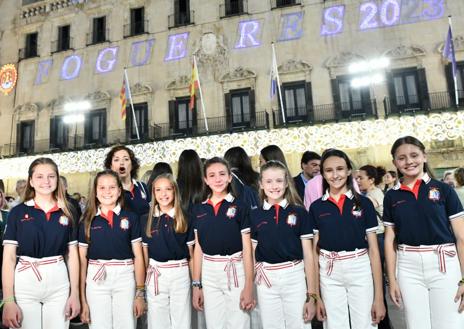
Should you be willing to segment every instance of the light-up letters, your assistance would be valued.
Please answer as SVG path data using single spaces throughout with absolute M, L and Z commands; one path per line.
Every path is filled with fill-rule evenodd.
M 303 31 L 303 12 L 294 13 L 286 14 L 281 16 L 281 32 L 280 36 L 278 40 L 283 41 L 293 40 L 301 38 Z
M 168 38 L 168 45 L 167 52 L 165 57 L 165 61 L 170 61 L 177 60 L 181 59 L 185 57 L 187 52 L 187 44 L 189 35 L 188 31 L 184 33 L 171 35 Z
M 104 49 L 100 51 L 96 61 L 95 70 L 98 74 L 111 72 L 114 68 L 117 60 L 118 48 L 119 47 L 110 47 Z
M 132 43 L 131 52 L 131 65 L 134 66 L 141 66 L 146 65 L 151 57 L 152 50 L 155 40 L 156 39 L 151 39 L 144 41 L 140 41 Z M 141 48 L 145 45 L 144 52 L 141 52 Z M 142 56 L 139 55 L 142 53 Z
M 362 3 L 359 8 L 360 17 L 359 22 L 359 28 L 362 30 L 373 29 L 381 27 L 386 27 L 410 23 L 414 23 L 420 21 L 436 19 L 440 18 L 444 15 L 445 7 L 445 0 L 384 0 L 380 2 L 376 1 L 370 1 Z
M 323 36 L 332 35 L 340 33 L 343 31 L 343 25 L 345 10 L 345 6 L 341 5 L 342 6 L 335 6 L 324 9 L 323 14 L 323 19 L 321 27 L 321 32 L 319 33 Z
M 79 74 L 82 64 L 82 60 L 80 56 L 78 55 L 72 55 L 67 57 L 66 57 L 63 63 L 61 70 L 61 79 L 64 80 L 71 80 L 76 78 Z
M 52 67 L 53 62 L 52 58 L 47 60 L 39 61 L 37 69 L 37 73 L 35 81 L 35 85 L 38 85 L 44 83 L 44 79 L 48 79 L 49 75 L 50 68 Z
M 249 20 L 247 21 L 243 21 L 239 22 L 238 29 L 238 40 L 235 46 L 236 49 L 254 47 L 258 47 L 261 43 L 260 37 L 261 31 L 261 25 L 260 21 L 254 20 Z

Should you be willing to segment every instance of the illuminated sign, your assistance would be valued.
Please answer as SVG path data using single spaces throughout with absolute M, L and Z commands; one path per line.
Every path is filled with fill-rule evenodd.
M 120 48 L 116 47 L 109 47 L 100 51 L 96 61 L 96 64 L 95 69 L 96 73 L 106 73 L 110 72 L 114 69 L 117 59 L 118 49 Z
M 16 85 L 17 79 L 17 72 L 16 68 L 14 64 L 6 64 L 0 68 L 0 91 L 5 95 L 7 95 L 11 93 L 14 89 Z
M 172 61 L 181 59 L 185 57 L 187 52 L 187 44 L 189 35 L 188 31 L 184 33 L 176 34 L 168 36 L 168 43 L 167 52 L 165 57 L 165 61 Z
M 77 78 L 79 74 L 82 64 L 82 58 L 78 55 L 73 55 L 66 57 L 63 63 L 61 70 L 61 79 L 64 80 L 71 80 Z
M 134 66 L 141 66 L 146 65 L 151 57 L 152 50 L 155 40 L 156 39 L 150 39 L 150 40 L 134 42 L 131 47 L 131 65 Z M 143 54 L 140 49 L 144 46 L 144 50 Z M 143 55 L 142 57 L 140 56 L 141 52 Z
M 284 41 L 293 40 L 301 38 L 303 31 L 303 12 L 296 12 L 298 13 L 283 14 L 281 17 L 281 26 L 280 31 L 281 31 L 278 41 Z
M 320 35 L 325 36 L 332 35 L 340 33 L 343 31 L 343 25 L 345 10 L 345 6 L 341 5 L 340 6 L 336 6 L 325 8 L 323 12 L 323 15 Z
M 261 22 L 257 20 L 248 20 L 239 22 L 238 29 L 238 33 L 237 41 L 235 45 L 235 49 L 254 47 L 260 46 L 261 42 Z
M 53 63 L 53 59 L 49 59 L 41 61 L 40 61 L 38 65 L 36 78 L 35 81 L 35 85 L 37 85 L 41 84 L 46 81 L 44 81 L 44 79 L 48 79 L 49 75 L 49 72 L 51 68 Z

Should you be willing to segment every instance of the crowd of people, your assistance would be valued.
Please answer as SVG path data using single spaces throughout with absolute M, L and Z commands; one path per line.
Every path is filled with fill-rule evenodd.
M 368 164 L 355 169 L 347 154 L 338 149 L 327 149 L 321 155 L 307 150 L 301 158 L 301 174 L 291 177 L 284 154 L 277 145 L 269 145 L 260 151 L 260 172 L 254 171 L 250 158 L 242 147 L 232 147 L 221 157 L 201 159 L 195 150 L 185 150 L 180 154 L 176 176 L 168 163 L 160 162 L 154 166 L 147 183 L 137 180 L 140 164 L 134 152 L 124 145 L 115 146 L 107 154 L 100 172 L 95 175 L 88 200 L 79 195 L 69 195 L 66 177 L 60 176 L 57 164 L 49 158 L 38 158 L 30 164 L 27 180 L 20 180 L 16 186 L 17 197 L 7 202 L 1 189 L 1 219 L 3 234 L 2 284 L 3 325 L 12 328 L 66 329 L 71 319 L 77 316 L 92 329 L 133 328 L 139 327 L 184 329 L 205 325 L 194 316 L 203 317 L 207 328 L 311 328 L 311 320 L 318 319 L 329 329 L 392 328 L 386 307 L 386 289 L 396 306 L 404 308 L 407 327 L 426 329 L 464 329 L 464 211 L 462 206 L 464 191 L 464 169 L 460 168 L 442 180 L 436 180 L 428 165 L 424 145 L 413 136 L 398 138 L 390 150 L 395 172 Z

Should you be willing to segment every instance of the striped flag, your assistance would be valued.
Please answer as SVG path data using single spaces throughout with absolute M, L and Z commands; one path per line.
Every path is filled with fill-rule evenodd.
M 122 120 L 126 120 L 126 116 L 127 98 L 127 92 L 126 79 L 124 74 L 123 81 L 123 82 L 119 97 L 121 102 L 121 111 L 120 109 L 121 114 L 121 118 Z
M 455 52 L 453 37 L 452 32 L 451 21 L 451 17 L 449 17 L 449 26 L 444 46 L 442 56 L 451 63 L 452 71 L 452 75 L 454 83 L 454 84 L 455 103 L 457 107 L 459 104 L 459 99 L 457 79 L 457 66 Z
M 190 96 L 189 109 L 192 110 L 195 106 L 195 97 L 196 91 L 199 87 L 199 78 L 198 69 L 196 64 L 196 60 L 194 60 L 192 65 L 192 69 L 191 80 L 189 90 L 190 88 Z

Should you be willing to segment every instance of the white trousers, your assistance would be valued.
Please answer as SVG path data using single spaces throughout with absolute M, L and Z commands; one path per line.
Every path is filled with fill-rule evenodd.
M 67 269 L 62 257 L 47 257 L 39 259 L 23 256 L 21 256 L 15 270 L 14 279 L 14 288 L 16 301 L 22 312 L 23 318 L 21 325 L 21 329 L 68 329 L 69 323 L 65 317 L 65 305 L 69 296 L 69 291 L 70 287 Z
M 191 301 L 189 268 L 187 260 L 176 261 L 160 262 L 150 259 L 148 269 L 146 286 L 147 292 L 148 312 L 147 316 L 149 329 L 191 329 Z
M 135 281 L 133 259 L 128 260 L 112 260 L 108 261 L 102 260 L 97 261 L 89 260 L 86 283 L 86 296 L 90 311 L 90 329 L 134 329 L 136 324 L 136 320 L 134 315 L 133 306 L 135 295 Z
M 330 260 L 322 254 L 330 254 L 330 252 L 321 250 L 321 254 L 319 258 L 321 296 L 325 305 L 327 315 L 327 319 L 324 323 L 324 328 L 329 329 L 368 329 L 377 328 L 377 325 L 372 324 L 371 310 L 374 298 L 374 293 L 373 280 L 369 256 L 365 253 L 359 256 L 355 256 L 357 252 L 339 252 L 338 255 L 347 259 L 333 261 L 333 266 L 331 269 Z
M 311 329 L 311 323 L 305 323 L 303 319 L 303 308 L 305 303 L 307 291 L 304 268 L 304 264 L 301 260 L 300 262 L 288 262 L 277 264 L 257 263 L 256 269 L 258 302 L 260 306 L 261 318 L 263 328 L 268 329 Z M 259 280 L 260 275 L 265 276 L 267 280 Z
M 245 277 L 241 253 L 228 256 L 229 257 L 204 255 L 202 266 L 202 279 L 204 298 L 204 306 L 207 329 L 250 329 L 250 313 L 240 309 L 240 294 L 244 287 Z
M 442 264 L 446 264 L 446 272 L 441 272 L 439 258 L 436 252 L 432 251 L 426 252 L 417 252 L 405 251 L 400 245 L 397 255 L 397 276 L 405 309 L 406 321 L 409 328 L 413 329 L 417 328 L 424 329 L 464 329 L 464 313 L 459 314 L 457 310 L 459 303 L 454 303 L 454 298 L 458 288 L 457 284 L 461 278 L 461 274 L 460 265 L 455 246 L 445 248 L 456 255 L 452 256 L 445 254 Z M 427 246 L 426 248 L 435 247 L 437 246 Z

